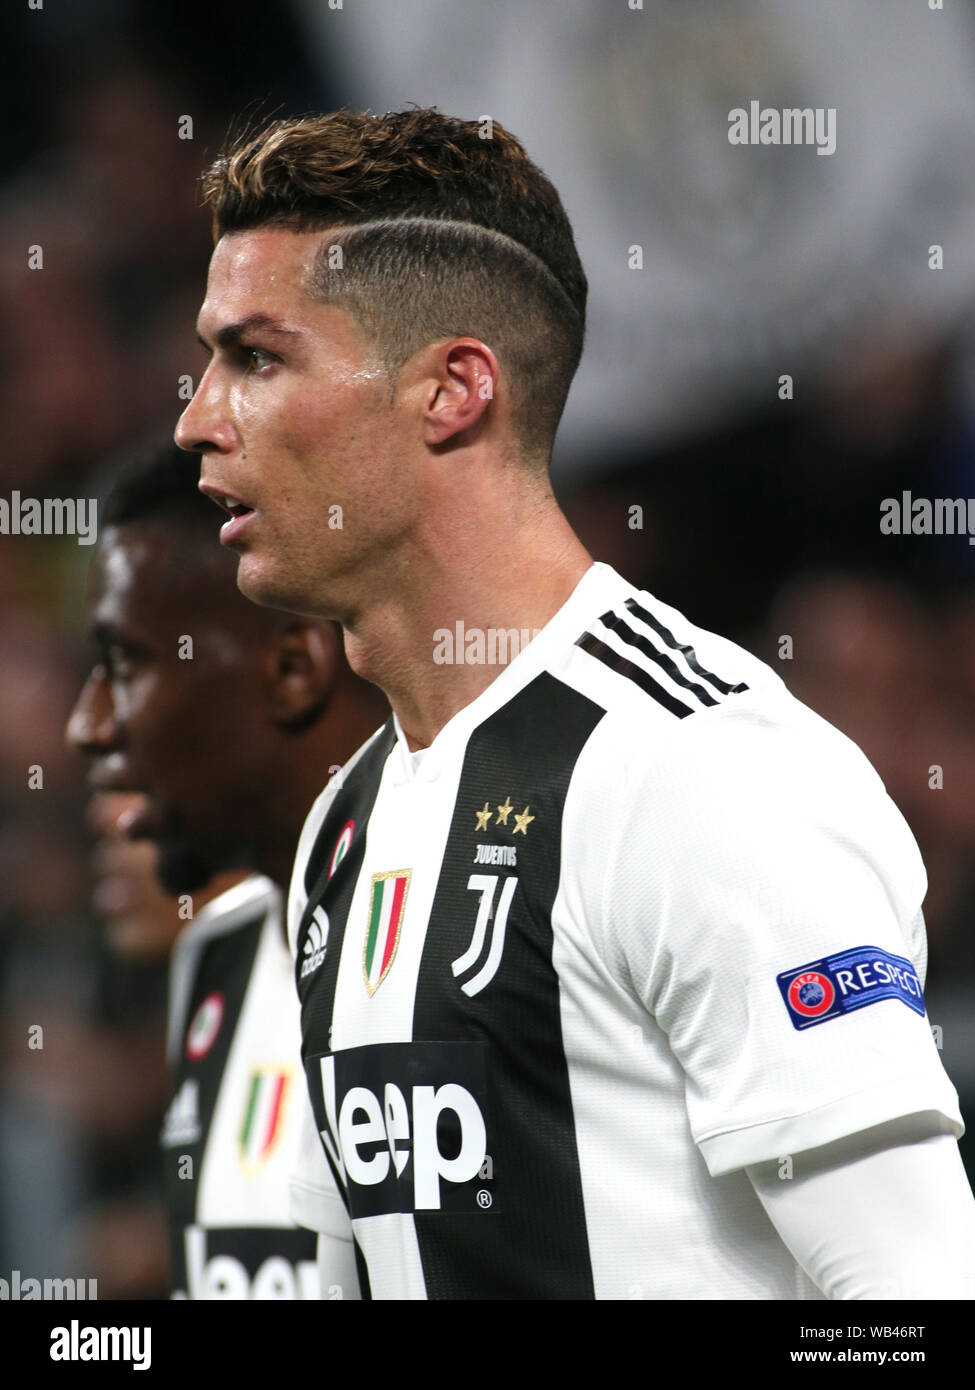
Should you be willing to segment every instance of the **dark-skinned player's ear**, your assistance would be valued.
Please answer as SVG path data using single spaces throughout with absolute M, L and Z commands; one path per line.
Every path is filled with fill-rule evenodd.
M 272 633 L 267 645 L 267 669 L 272 720 L 282 728 L 296 733 L 306 727 L 322 714 L 328 703 L 337 677 L 341 639 L 334 624 L 295 620 Z

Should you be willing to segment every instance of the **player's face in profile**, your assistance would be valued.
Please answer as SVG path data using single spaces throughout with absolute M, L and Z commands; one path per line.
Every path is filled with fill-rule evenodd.
M 156 840 L 160 851 L 160 877 L 171 892 L 189 892 L 207 883 L 216 869 L 235 865 L 248 786 L 247 752 L 262 731 L 248 664 L 258 660 L 227 627 L 226 610 L 205 612 L 199 566 L 179 576 L 180 563 L 165 564 L 166 545 L 173 546 L 172 528 L 135 524 L 105 530 L 93 564 L 89 592 L 88 626 L 95 653 L 92 668 L 68 722 L 68 739 L 91 759 L 90 784 L 94 790 L 139 793 L 138 802 L 126 830 L 130 837 Z M 228 603 L 241 604 L 227 572 Z
M 176 429 L 179 445 L 202 454 L 201 483 L 210 496 L 228 497 L 241 504 L 221 531 L 221 541 L 239 554 L 238 585 L 255 602 L 299 612 L 337 616 L 335 606 L 354 590 L 354 577 L 408 530 L 415 505 L 406 462 L 394 451 L 401 406 L 390 406 L 388 380 L 350 314 L 311 297 L 306 287 L 323 234 L 262 229 L 224 236 L 214 250 L 198 328 L 212 355 L 207 371 Z

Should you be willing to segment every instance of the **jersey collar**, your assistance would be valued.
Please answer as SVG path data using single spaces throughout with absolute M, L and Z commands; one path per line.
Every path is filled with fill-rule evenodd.
M 630 589 L 622 578 L 610 565 L 596 561 L 583 575 L 567 600 L 539 632 L 475 699 L 459 710 L 442 728 L 428 747 L 411 753 L 397 715 L 392 715 L 397 745 L 391 756 L 394 761 L 389 771 L 395 784 L 434 781 L 458 747 L 465 745 L 474 729 L 528 684 L 597 617 L 619 600 L 620 588 Z
M 279 896 L 279 891 L 270 879 L 261 875 L 253 874 L 219 894 L 204 905 L 177 937 L 177 944 L 196 942 L 224 934 L 254 920 L 262 909 L 266 915 Z

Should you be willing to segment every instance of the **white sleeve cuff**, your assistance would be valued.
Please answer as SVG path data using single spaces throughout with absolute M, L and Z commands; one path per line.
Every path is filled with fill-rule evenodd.
M 933 1085 L 931 1071 L 927 1070 L 840 1098 L 823 1107 L 743 1128 L 694 1137 L 712 1177 L 717 1177 L 748 1166 L 821 1146 L 897 1118 L 926 1111 L 935 1111 L 943 1116 L 956 1139 L 963 1134 L 965 1127 L 959 1110 L 957 1093 L 945 1076 L 942 1083 Z

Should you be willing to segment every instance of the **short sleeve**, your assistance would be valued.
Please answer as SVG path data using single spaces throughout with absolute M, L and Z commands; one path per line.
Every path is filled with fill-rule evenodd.
M 957 1135 L 964 1132 L 955 1092 L 941 1064 L 923 1005 L 925 871 L 911 832 L 866 758 L 848 739 L 785 693 L 761 706 L 730 702 L 684 721 L 663 755 L 629 761 L 615 787 L 602 897 L 596 916 L 595 940 L 615 978 L 640 999 L 662 1029 L 683 1071 L 690 1131 L 713 1176 L 820 1145 L 901 1116 L 927 1110 L 940 1111 Z

